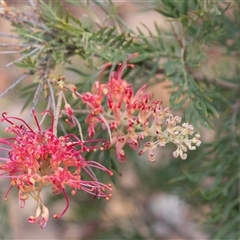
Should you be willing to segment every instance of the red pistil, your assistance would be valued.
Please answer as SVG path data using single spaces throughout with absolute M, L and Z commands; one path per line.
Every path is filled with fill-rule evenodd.
M 59 218 L 63 216 L 69 207 L 69 201 L 68 197 L 64 188 L 62 188 L 62 191 L 66 200 L 66 205 L 63 211 L 61 212 L 63 213 L 58 214 L 56 214 L 52 217 L 56 218 Z

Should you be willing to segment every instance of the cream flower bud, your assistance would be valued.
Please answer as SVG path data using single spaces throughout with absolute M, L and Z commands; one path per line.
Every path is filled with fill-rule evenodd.
M 184 151 L 180 151 L 180 156 L 184 161 L 187 157 L 187 154 L 185 153 L 182 152 Z
M 176 159 L 179 155 L 179 150 L 175 150 L 173 153 L 173 155 Z
M 28 220 L 28 222 L 33 223 L 35 223 L 37 219 L 40 215 L 41 211 L 40 207 L 38 206 L 36 210 L 36 212 L 35 216 L 30 216 Z
M 196 150 L 196 147 L 195 146 L 191 146 L 190 145 L 189 150 Z
M 41 228 L 45 228 L 46 225 L 49 217 L 49 212 L 48 208 L 43 205 L 42 210 L 42 217 L 38 222 Z

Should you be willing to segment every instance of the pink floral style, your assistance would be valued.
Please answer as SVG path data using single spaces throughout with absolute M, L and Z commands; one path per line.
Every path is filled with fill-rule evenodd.
M 80 140 L 77 136 L 70 134 L 64 136 L 58 137 L 53 133 L 53 116 L 51 112 L 47 110 L 41 114 L 43 115 L 49 113 L 52 117 L 52 124 L 50 128 L 46 130 L 42 130 L 37 119 L 34 110 L 33 113 L 37 127 L 35 131 L 23 120 L 17 117 L 9 116 L 4 111 L 1 121 L 9 123 L 10 127 L 6 127 L 6 131 L 14 136 L 7 138 L 0 138 L 0 143 L 2 144 L 1 151 L 7 153 L 9 157 L 5 157 L 0 158 L 0 177 L 9 179 L 11 185 L 6 194 L 5 199 L 6 201 L 10 191 L 15 185 L 18 189 L 19 207 L 24 207 L 27 199 L 31 197 L 36 201 L 37 207 L 35 216 L 30 216 L 28 220 L 31 223 L 39 222 L 38 223 L 42 229 L 46 226 L 49 216 L 49 210 L 44 204 L 41 197 L 41 193 L 44 187 L 50 185 L 52 188 L 52 192 L 56 195 L 62 193 L 66 200 L 66 205 L 62 212 L 54 215 L 54 218 L 60 218 L 67 210 L 69 206 L 69 200 L 66 189 L 68 188 L 72 189 L 70 194 L 74 195 L 78 190 L 82 190 L 94 196 L 108 198 L 112 195 L 106 192 L 111 190 L 111 185 L 106 185 L 98 181 L 91 168 L 97 168 L 108 173 L 110 175 L 114 174 L 112 172 L 100 164 L 94 161 L 88 161 L 81 155 L 84 152 L 103 148 L 100 146 L 85 146 L 88 144 L 96 141 L 92 140 L 84 142 Z M 83 172 L 87 173 L 89 180 L 83 180 L 82 177 Z
M 200 135 L 196 134 L 192 139 L 189 136 L 193 135 L 194 129 L 190 124 L 184 123 L 180 125 L 182 119 L 178 116 L 173 116 L 169 107 L 163 108 L 161 100 L 153 100 L 153 92 L 147 92 L 147 85 L 145 84 L 135 93 L 132 85 L 122 78 L 123 71 L 127 67 L 134 67 L 133 64 L 124 63 L 119 65 L 118 69 L 110 74 L 109 79 L 107 83 L 101 83 L 101 81 L 96 81 L 91 92 L 84 93 L 80 94 L 75 90 L 76 95 L 81 98 L 89 110 L 89 114 L 86 119 L 86 123 L 89 125 L 88 130 L 89 136 L 92 137 L 95 133 L 95 128 L 98 122 L 105 128 L 110 129 L 111 137 L 108 147 L 115 146 L 116 150 L 116 154 L 119 161 L 124 161 L 126 157 L 123 149 L 126 144 L 130 145 L 133 149 L 137 149 L 140 145 L 140 141 L 144 139 L 147 141 L 144 146 L 139 152 L 139 156 L 148 151 L 148 157 L 150 161 L 155 162 L 154 152 L 157 146 L 164 147 L 167 143 L 172 142 L 177 146 L 177 150 L 172 153 L 175 158 L 179 156 L 183 159 L 187 158 L 186 150 L 193 150 L 201 144 Z M 110 65 L 108 63 L 104 69 Z

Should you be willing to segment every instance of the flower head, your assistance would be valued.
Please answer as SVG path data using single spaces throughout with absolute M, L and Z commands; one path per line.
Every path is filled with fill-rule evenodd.
M 199 134 L 197 134 L 191 139 L 190 137 L 194 132 L 193 126 L 187 123 L 181 124 L 181 117 L 172 115 L 170 107 L 163 108 L 161 100 L 153 100 L 153 93 L 147 91 L 147 85 L 145 84 L 135 93 L 132 85 L 122 78 L 122 74 L 125 68 L 129 66 L 134 68 L 133 64 L 124 63 L 119 65 L 118 69 L 110 73 L 109 79 L 107 83 L 96 82 L 91 93 L 87 93 L 77 94 L 89 108 L 90 112 L 86 120 L 89 125 L 88 129 L 90 138 L 95 134 L 95 127 L 99 122 L 105 129 L 107 128 L 111 135 L 108 147 L 115 146 L 116 150 L 116 154 L 119 161 L 123 161 L 126 159 L 123 147 L 127 144 L 134 149 L 138 148 L 141 140 L 150 140 L 145 144 L 144 148 L 139 151 L 139 156 L 148 151 L 148 157 L 150 161 L 155 162 L 154 152 L 158 146 L 163 147 L 168 143 L 172 142 L 177 146 L 177 150 L 172 153 L 175 158 L 179 156 L 183 159 L 187 158 L 186 150 L 195 150 L 201 143 Z
M 9 122 L 10 126 L 6 128 L 6 132 L 10 133 L 14 136 L 10 138 L 0 138 L 0 143 L 7 146 L 0 149 L 8 153 L 8 158 L 0 158 L 0 177 L 9 178 L 11 186 L 7 192 L 5 198 L 7 200 L 9 192 L 15 185 L 18 189 L 19 193 L 19 206 L 24 208 L 27 198 L 32 197 L 37 203 L 37 208 L 35 216 L 29 216 L 29 222 L 34 224 L 37 220 L 41 228 L 45 227 L 49 217 L 49 212 L 47 208 L 43 203 L 41 196 L 41 192 L 44 187 L 50 185 L 52 189 L 53 194 L 63 194 L 66 200 L 66 205 L 63 211 L 59 214 L 54 215 L 55 219 L 61 217 L 67 210 L 69 206 L 69 201 L 66 190 L 67 186 L 72 189 L 71 195 L 76 194 L 77 190 L 82 190 L 95 196 L 102 197 L 109 199 L 110 195 L 106 190 L 111 190 L 111 185 L 106 185 L 98 181 L 91 168 L 98 168 L 112 175 L 112 172 L 100 164 L 94 161 L 87 161 L 82 155 L 83 152 L 93 150 L 97 148 L 101 149 L 101 146 L 86 146 L 86 143 L 91 143 L 92 141 L 83 142 L 76 136 L 72 134 L 59 137 L 53 134 L 53 115 L 52 118 L 52 124 L 50 128 L 46 130 L 42 130 L 37 119 L 34 111 L 33 112 L 37 128 L 35 131 L 23 120 L 16 117 L 8 116 L 4 111 L 1 121 Z M 82 176 L 83 170 L 89 176 L 89 180 L 82 180 Z M 51 111 L 44 111 L 42 114 L 48 113 L 52 115 Z

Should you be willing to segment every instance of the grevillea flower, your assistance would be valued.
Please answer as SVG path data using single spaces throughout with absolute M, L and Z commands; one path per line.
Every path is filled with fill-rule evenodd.
M 58 137 L 53 133 L 54 119 L 52 114 L 49 110 L 42 112 L 42 115 L 48 113 L 52 115 L 52 124 L 50 128 L 46 130 L 42 130 L 37 119 L 34 110 L 33 113 L 37 127 L 35 131 L 22 119 L 10 116 L 3 112 L 1 121 L 9 123 L 11 126 L 6 128 L 6 132 L 13 134 L 12 138 L 0 138 L 0 143 L 5 146 L 1 147 L 0 150 L 9 153 L 7 158 L 0 158 L 0 177 L 9 179 L 11 185 L 5 196 L 5 200 L 7 200 L 9 192 L 15 185 L 18 189 L 19 207 L 24 207 L 27 199 L 31 197 L 36 201 L 37 207 L 35 216 L 30 216 L 28 222 L 33 223 L 38 222 L 42 229 L 46 226 L 49 216 L 49 210 L 44 204 L 41 197 L 41 192 L 45 186 L 51 186 L 53 194 L 63 194 L 66 200 L 66 205 L 62 212 L 54 215 L 54 218 L 60 218 L 67 210 L 69 206 L 69 199 L 67 193 L 66 188 L 72 189 L 70 194 L 74 195 L 78 190 L 82 190 L 97 197 L 103 197 L 107 199 L 112 195 L 105 191 L 111 190 L 111 185 L 106 185 L 98 181 L 91 168 L 97 168 L 106 172 L 110 175 L 113 173 L 100 164 L 94 161 L 88 161 L 82 157 L 82 153 L 86 151 L 95 150 L 102 147 L 92 146 L 88 147 L 85 145 L 95 140 L 83 142 L 76 136 L 72 134 Z M 83 180 L 82 175 L 84 171 L 88 176 L 89 180 Z
M 148 157 L 150 161 L 155 161 L 154 152 L 157 146 L 164 147 L 168 143 L 172 142 L 177 146 L 177 150 L 172 153 L 175 158 L 179 156 L 183 159 L 187 158 L 186 150 L 194 150 L 201 144 L 199 133 L 192 138 L 194 131 L 193 126 L 187 123 L 181 125 L 181 117 L 172 115 L 170 107 L 163 108 L 161 100 L 153 100 L 153 92 L 147 92 L 147 84 L 144 85 L 135 93 L 132 85 L 122 78 L 122 73 L 127 66 L 134 67 L 134 64 L 119 64 L 118 70 L 111 73 L 107 83 L 95 82 L 91 93 L 84 93 L 80 94 L 75 91 L 76 93 L 88 107 L 90 112 L 86 120 L 89 125 L 89 136 L 92 137 L 95 132 L 95 127 L 97 123 L 101 123 L 104 128 L 108 128 L 111 133 L 111 140 L 108 144 L 108 147 L 115 146 L 118 160 L 123 161 L 126 159 L 124 149 L 123 149 L 126 144 L 130 145 L 134 150 L 138 148 L 141 140 L 146 139 L 145 147 L 139 151 L 139 156 L 148 151 Z M 111 64 L 106 64 L 107 67 Z

